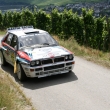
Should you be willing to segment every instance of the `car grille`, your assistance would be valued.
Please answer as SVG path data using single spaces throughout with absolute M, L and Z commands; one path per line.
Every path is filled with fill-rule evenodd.
M 42 61 L 42 65 L 53 63 L 52 59 L 47 59 Z
M 64 64 L 59 64 L 61 65 L 56 65 L 52 66 L 44 67 L 44 71 L 56 69 L 60 68 L 64 68 Z
M 62 62 L 66 59 L 63 57 L 55 57 L 57 58 L 49 59 L 42 60 L 42 65 L 54 63 Z
M 55 64 L 56 62 L 60 62 L 64 61 L 64 57 L 58 57 L 60 58 L 55 58 L 54 60 Z

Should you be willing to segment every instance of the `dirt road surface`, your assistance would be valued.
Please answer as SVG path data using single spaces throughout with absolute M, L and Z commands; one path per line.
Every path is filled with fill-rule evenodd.
M 13 66 L 12 68 L 9 64 L 8 67 L 0 67 L 5 71 L 6 71 L 15 78 L 15 82 L 16 81 L 23 87 L 21 87 L 28 98 L 30 98 L 36 110 L 110 110 L 110 69 L 105 68 L 88 61 L 85 60 L 76 56 L 75 55 L 75 59 L 76 63 L 72 73 L 65 74 L 59 75 L 43 78 L 38 79 L 36 78 L 30 79 L 30 78 L 25 82 L 19 82 L 16 76 L 17 75 L 13 73 Z

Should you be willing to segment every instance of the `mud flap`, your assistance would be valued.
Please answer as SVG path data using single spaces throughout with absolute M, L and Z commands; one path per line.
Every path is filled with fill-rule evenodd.
M 16 61 L 15 59 L 14 66 L 14 73 L 17 73 L 17 66 Z

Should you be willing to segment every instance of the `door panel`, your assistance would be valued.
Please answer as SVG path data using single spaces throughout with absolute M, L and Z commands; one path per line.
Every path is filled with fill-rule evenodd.
M 11 42 L 10 47 L 11 45 L 10 58 L 10 62 L 13 66 L 14 65 L 16 56 L 16 51 L 15 47 L 17 47 L 17 36 L 14 35 Z
M 15 61 L 15 51 L 12 51 L 11 49 L 10 54 L 10 61 L 11 65 L 14 65 Z

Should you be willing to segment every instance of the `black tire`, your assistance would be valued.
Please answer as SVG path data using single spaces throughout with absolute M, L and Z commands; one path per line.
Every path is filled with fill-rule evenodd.
M 23 69 L 24 68 L 22 68 L 20 63 L 17 63 L 17 76 L 20 81 L 24 81 L 28 78 L 27 77 Z
M 73 70 L 69 70 L 70 74 L 72 71 Z
M 2 66 L 6 66 L 7 64 L 7 63 L 3 54 L 1 50 L 0 53 L 1 64 Z

